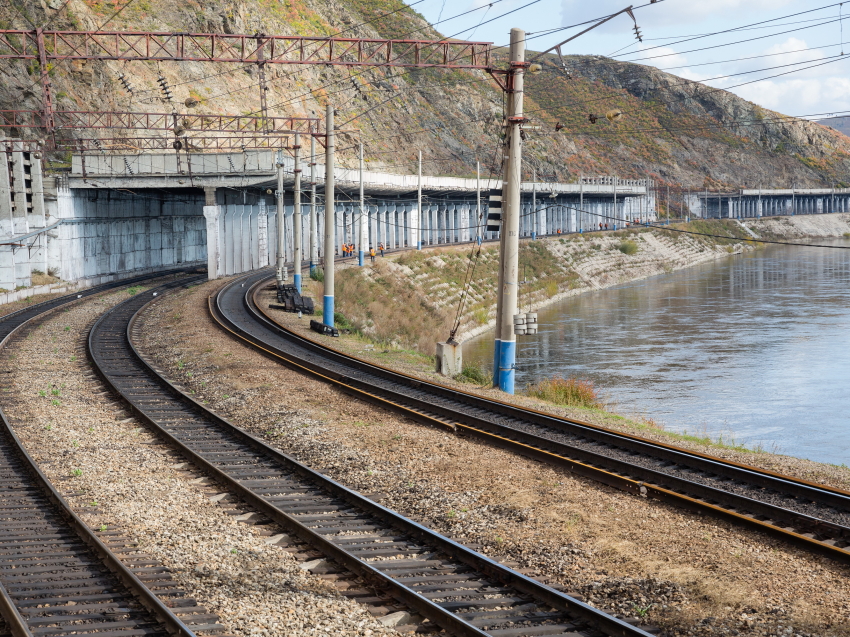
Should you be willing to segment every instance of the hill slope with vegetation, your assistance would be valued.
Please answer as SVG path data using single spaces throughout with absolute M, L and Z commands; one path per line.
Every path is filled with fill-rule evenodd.
M 574 180 L 580 174 L 616 174 L 625 178 L 649 177 L 690 187 L 850 184 L 850 139 L 826 126 L 783 117 L 730 94 L 644 66 L 592 56 L 570 56 L 565 69 L 552 58 L 545 61 L 543 74 L 527 78 L 527 110 L 538 130 L 528 130 L 526 176 L 534 169 L 542 179 Z M 459 70 L 267 65 L 268 99 L 271 115 L 321 115 L 328 100 L 338 109 L 338 121 L 347 130 L 362 129 L 370 167 L 412 173 L 418 150 L 423 150 L 426 173 L 471 176 L 478 158 L 489 172 L 494 170 L 502 133 L 503 101 L 499 87 L 484 72 Z M 49 28 L 73 30 L 128 30 L 436 39 L 442 37 L 418 14 L 398 0 L 298 0 L 243 2 L 232 0 L 169 2 L 162 0 L 127 0 L 122 4 L 97 0 L 0 0 L 2 28 L 29 28 L 49 22 Z M 253 114 L 260 111 L 258 71 L 255 65 L 97 61 L 62 61 L 50 68 L 58 109 L 169 112 L 191 96 L 201 102 L 195 113 Z M 0 85 L 0 107 L 38 110 L 41 104 L 38 63 L 3 60 L 4 72 Z M 342 163 L 354 164 L 357 135 L 343 133 L 339 146 Z M 175 102 L 166 103 L 155 81 L 161 72 L 173 89 Z M 592 125 L 589 114 L 600 115 L 617 108 L 625 114 L 615 125 L 602 118 Z M 37 129 L 7 129 L 12 136 L 36 136 Z M 134 89 L 127 93 L 118 78 L 124 72 Z M 83 136 L 86 132 L 63 130 L 59 136 Z M 505 52 L 497 48 L 495 58 L 503 65 Z M 98 131 L 101 137 L 116 136 L 117 132 Z

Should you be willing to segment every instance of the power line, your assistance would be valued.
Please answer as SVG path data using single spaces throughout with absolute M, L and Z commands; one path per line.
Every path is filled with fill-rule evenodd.
M 639 61 L 656 59 L 689 53 L 698 52 L 726 47 L 744 43 L 749 43 L 754 41 L 778 36 L 803 30 L 834 23 L 839 21 L 838 17 L 816 24 L 797 28 L 757 37 L 749 38 L 745 40 L 739 40 L 732 42 L 683 51 L 652 56 L 643 57 L 626 60 L 627 62 L 634 63 Z M 651 47 L 654 49 L 663 47 Z M 634 53 L 630 55 L 636 55 L 639 53 Z
M 788 18 L 806 14 L 823 10 L 837 6 L 842 3 L 834 3 L 817 8 L 794 13 L 767 20 L 752 23 L 719 31 L 692 37 L 663 45 L 668 46 L 696 40 L 741 30 L 747 28 L 769 23 Z M 664 47 L 660 46 L 655 46 L 644 50 L 642 52 Z M 781 35 L 782 33 L 768 35 L 763 37 L 771 37 L 774 35 Z M 762 38 L 753 38 L 757 40 Z
M 797 53 L 801 53 L 812 52 L 816 50 L 807 48 L 768 54 L 736 58 L 695 64 L 689 64 L 673 67 L 658 68 L 658 70 L 666 72 L 671 70 L 675 70 L 685 68 L 689 69 L 703 66 L 721 64 L 732 62 L 736 62 L 787 55 Z M 840 43 L 826 45 L 819 45 L 816 49 L 826 49 L 840 46 Z

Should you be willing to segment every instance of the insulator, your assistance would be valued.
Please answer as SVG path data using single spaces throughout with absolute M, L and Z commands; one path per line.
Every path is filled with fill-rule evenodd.
M 157 80 L 165 97 L 169 101 L 173 101 L 173 95 L 169 86 L 166 79 L 160 74 Z
M 640 29 L 636 23 L 632 30 L 634 30 L 637 40 L 638 38 L 638 41 L 642 42 L 642 35 Z
M 614 122 L 620 120 L 623 116 L 622 110 L 614 109 L 607 112 L 605 116 L 610 122 Z
M 188 97 L 184 102 L 184 105 L 188 108 L 192 108 L 197 107 L 200 103 L 200 101 L 192 97 Z
M 555 132 L 558 132 L 564 128 L 564 126 L 559 122 L 558 122 L 555 127 Z
M 173 142 L 172 143 L 172 147 L 177 151 L 181 150 L 182 149 L 182 145 L 181 141 L 177 140 Z
M 130 94 L 134 94 L 134 89 L 130 82 L 126 76 L 123 72 L 119 72 L 118 77 L 119 80 L 122 84 L 125 90 Z
M 184 128 L 180 126 L 176 126 L 173 130 L 174 135 L 178 137 L 179 137 L 185 134 L 185 132 L 186 132 Z
M 589 114 L 588 117 L 589 122 L 593 124 L 594 124 L 597 122 L 598 118 L 599 117 L 593 114 Z

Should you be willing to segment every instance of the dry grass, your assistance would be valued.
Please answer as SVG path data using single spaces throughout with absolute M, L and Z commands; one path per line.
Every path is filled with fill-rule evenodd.
M 31 282 L 33 286 L 46 285 L 58 282 L 59 278 L 48 274 L 40 273 L 33 271 L 31 278 Z
M 624 254 L 628 255 L 632 255 L 637 253 L 639 249 L 638 245 L 633 241 L 629 240 L 625 240 L 618 245 L 618 250 Z
M 370 277 L 364 276 L 361 268 L 350 268 L 338 272 L 336 283 L 337 308 L 356 329 L 372 340 L 385 345 L 405 349 L 413 349 L 429 355 L 434 355 L 436 342 L 447 340 L 451 327 L 455 306 L 439 308 L 424 295 L 423 291 L 406 278 L 398 276 L 388 268 L 386 262 L 382 260 L 376 264 Z
M 572 377 L 566 379 L 558 374 L 549 379 L 545 379 L 528 387 L 525 393 L 529 396 L 535 397 L 555 404 L 574 407 L 601 409 L 605 406 L 592 382 L 588 380 L 582 380 Z

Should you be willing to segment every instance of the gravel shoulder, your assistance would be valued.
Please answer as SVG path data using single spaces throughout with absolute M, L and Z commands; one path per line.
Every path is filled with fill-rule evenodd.
M 164 564 L 188 593 L 220 617 L 229 634 L 265 637 L 288 637 L 340 635 L 358 637 L 399 634 L 379 624 L 362 606 L 341 596 L 328 582 L 300 569 L 296 560 L 284 547 L 265 543 L 271 528 L 240 525 L 222 505 L 211 503 L 209 490 L 196 480 L 198 476 L 179 469 L 181 460 L 109 396 L 80 349 L 89 326 L 103 312 L 128 297 L 126 289 L 77 303 L 24 334 L 0 352 L 3 368 L 9 371 L 11 388 L 2 399 L 4 411 L 31 454 L 89 525 L 95 528 L 118 528 L 150 555 Z
M 768 537 L 659 503 L 636 498 L 514 454 L 422 426 L 358 401 L 329 386 L 318 384 L 230 340 L 206 315 L 207 296 L 224 283 L 217 280 L 161 298 L 143 315 L 141 349 L 186 390 L 234 422 L 346 485 L 368 494 L 383 493 L 381 502 L 504 561 L 535 571 L 600 607 L 662 627 L 664 635 L 789 635 L 850 636 L 850 569 Z

